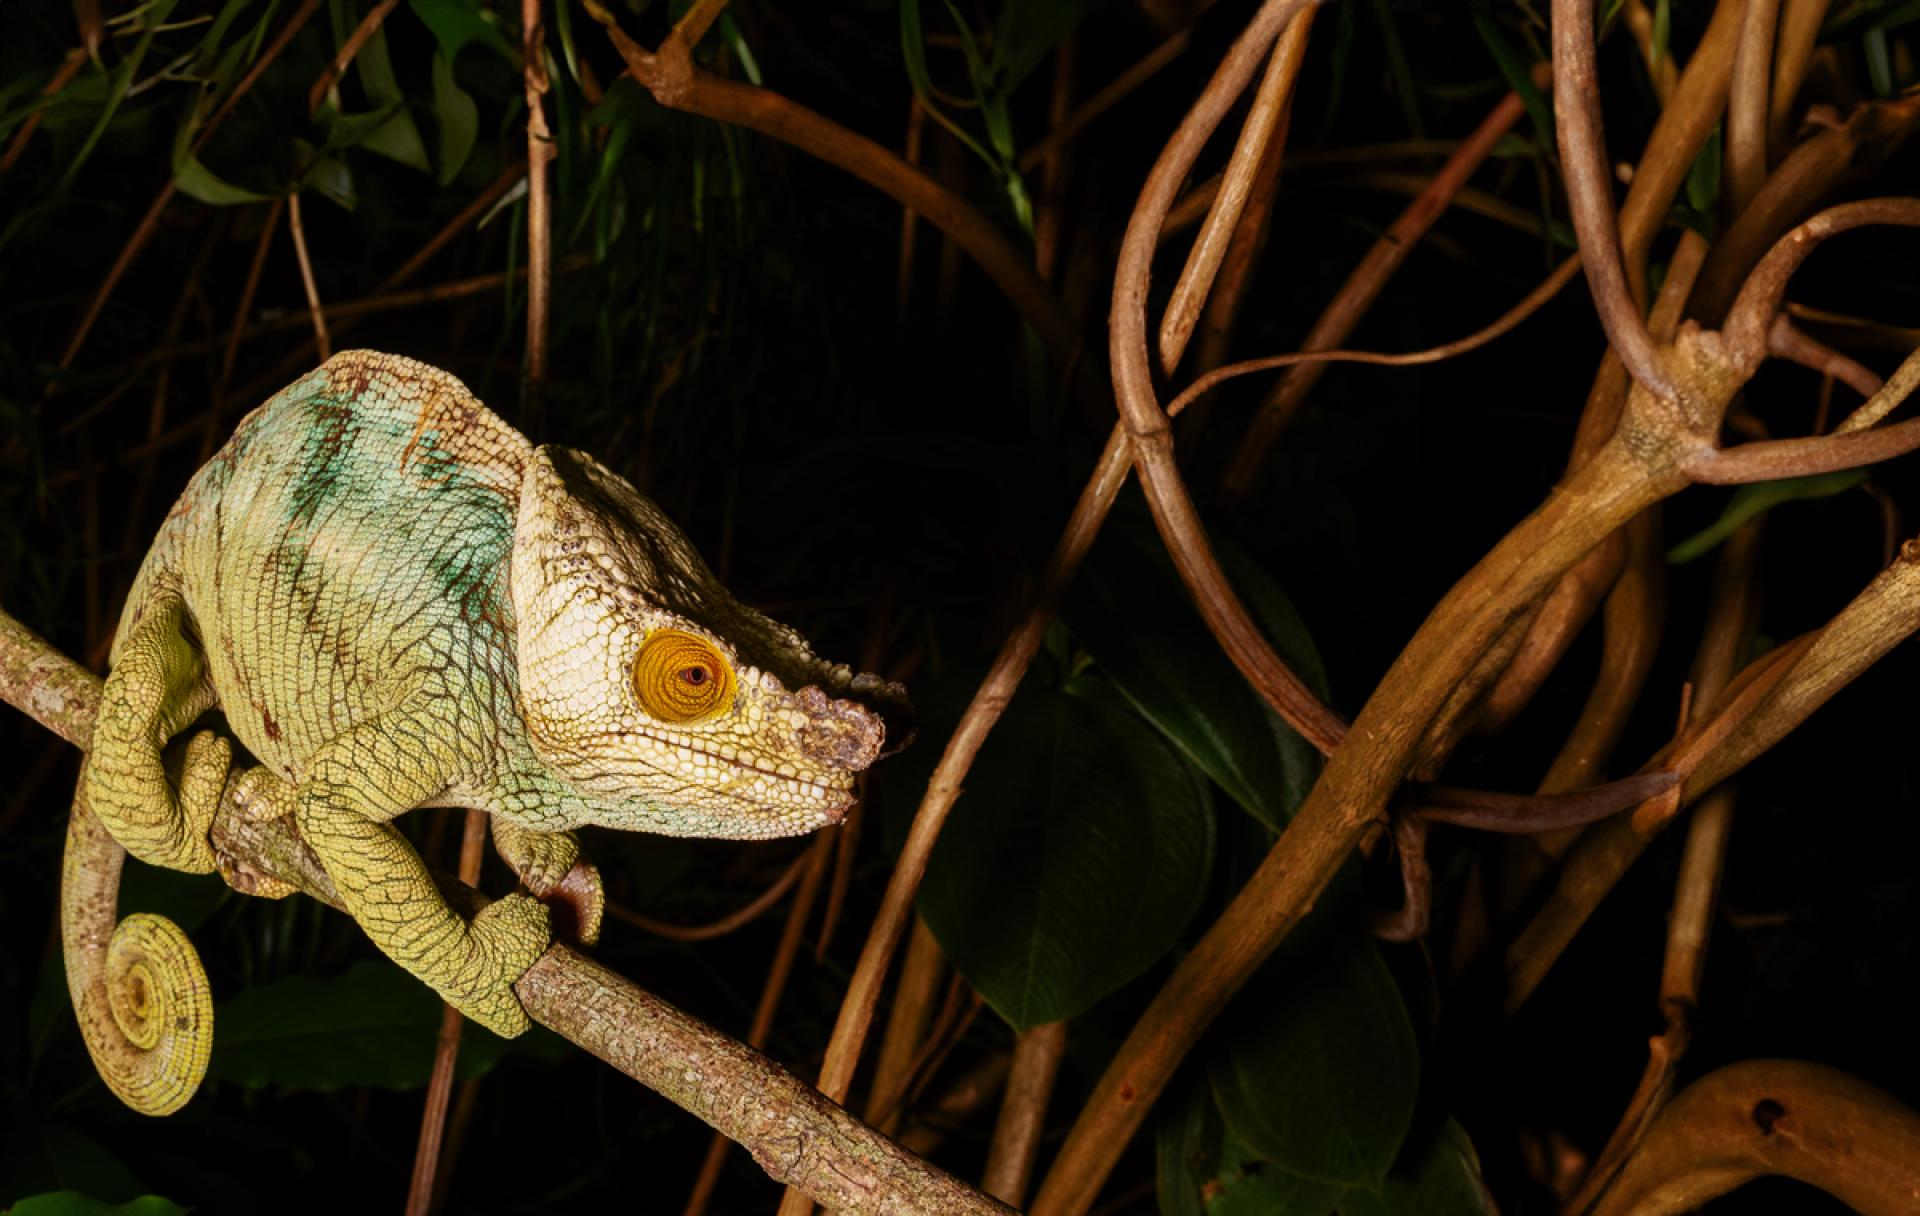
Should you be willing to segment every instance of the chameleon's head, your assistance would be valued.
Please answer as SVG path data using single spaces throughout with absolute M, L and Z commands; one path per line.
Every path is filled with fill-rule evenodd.
M 536 752 L 562 777 L 599 801 L 631 806 L 633 812 L 606 825 L 708 837 L 761 838 L 802 833 L 840 821 L 854 798 L 854 775 L 872 764 L 888 741 L 884 716 L 907 707 L 900 687 L 818 659 L 798 633 L 737 602 L 710 572 L 681 531 L 628 483 L 583 453 L 547 446 L 535 451 L 522 485 L 510 565 L 523 714 Z

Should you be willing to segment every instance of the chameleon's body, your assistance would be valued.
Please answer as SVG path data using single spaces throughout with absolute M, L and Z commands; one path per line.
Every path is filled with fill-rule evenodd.
M 796 633 L 734 602 L 671 523 L 623 481 L 579 453 L 531 445 L 443 372 L 391 355 L 343 353 L 254 412 L 193 480 L 149 549 L 121 621 L 81 791 L 110 833 L 136 857 L 178 870 L 229 870 L 207 837 L 230 767 L 226 740 L 201 731 L 169 769 L 162 750 L 215 703 L 260 766 L 238 775 L 233 793 L 252 815 L 292 815 L 352 913 L 379 947 L 473 1019 L 509 1035 L 528 1024 L 510 986 L 548 944 L 547 909 L 528 895 L 508 895 L 467 923 L 444 904 L 414 850 L 389 821 L 420 805 L 461 805 L 491 812 L 498 849 L 536 897 L 552 891 L 580 860 L 570 828 L 590 824 L 671 834 L 748 838 L 800 833 L 838 820 L 851 800 L 853 775 L 877 756 L 885 733 L 878 715 L 839 694 L 897 696 L 897 690 L 817 660 Z M 142 1045 L 107 1041 L 83 1011 L 90 1046 L 109 1081 L 134 1107 L 162 1114 L 189 1096 L 206 1059 L 205 1028 L 163 1053 L 179 1061 L 114 1059 Z M 156 984 L 174 963 L 153 963 L 138 982 Z M 133 917 L 123 931 L 179 933 Z M 68 942 L 76 1005 L 92 977 L 76 975 Z M 161 1066 L 183 1075 L 159 1083 L 143 1074 Z

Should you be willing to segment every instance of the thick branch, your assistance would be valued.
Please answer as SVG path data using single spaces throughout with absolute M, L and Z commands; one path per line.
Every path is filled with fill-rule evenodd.
M 1895 1216 L 1920 1209 L 1920 1115 L 1880 1090 L 1838 1070 L 1800 1061 L 1754 1060 L 1728 1066 L 1688 1086 L 1654 1121 L 1641 1145 L 1592 1212 L 1592 1216 L 1654 1216 L 1691 1211 L 1757 1177 L 1772 1175 L 1794 1178 L 1822 1189 L 1865 1216 Z
M 804 1191 L 832 1210 L 856 1213 L 1005 1213 L 1011 1210 L 907 1152 L 764 1056 L 639 989 L 628 980 L 562 944 L 554 944 L 514 987 L 531 1017 L 682 1107 L 746 1147 L 771 1177 Z M 100 681 L 4 612 L 0 612 L 0 697 L 72 743 L 84 746 L 99 702 Z M 340 902 L 318 861 L 286 820 L 250 821 L 227 799 L 212 830 L 219 847 L 252 871 L 290 882 L 310 896 L 337 908 Z M 482 904 L 486 897 L 450 878 L 441 881 L 455 903 Z

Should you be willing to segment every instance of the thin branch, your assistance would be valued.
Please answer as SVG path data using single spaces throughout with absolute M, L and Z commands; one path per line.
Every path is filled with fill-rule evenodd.
M 630 981 L 564 945 L 554 944 L 515 985 L 515 992 L 531 1017 L 745 1145 L 771 1177 L 803 1190 L 828 1208 L 853 1212 L 886 1210 L 919 1213 L 1011 1213 L 1006 1207 L 902 1150 L 761 1054 L 638 989 Z M 0 612 L 0 697 L 70 742 L 85 746 L 99 701 L 101 682 L 4 612 Z M 339 900 L 321 865 L 287 820 L 251 821 L 230 798 L 224 798 L 212 832 L 219 847 L 247 868 L 294 885 L 312 897 L 338 908 Z M 474 910 L 486 897 L 446 875 L 442 886 L 457 906 Z
M 1884 385 L 1883 378 L 1856 360 L 1813 338 L 1795 325 L 1785 312 L 1777 315 L 1769 335 L 1769 351 L 1772 355 L 1796 363 L 1846 384 L 1865 397 L 1872 399 Z M 1863 421 L 1860 426 L 1872 425 Z
M 552 271 L 551 227 L 548 164 L 557 154 L 544 110 L 544 96 L 549 88 L 541 0 L 521 0 L 523 72 L 526 107 L 527 175 L 528 184 L 526 222 L 528 245 L 527 256 L 526 345 L 523 374 L 529 417 L 536 421 L 540 418 L 541 390 L 546 378 Z M 688 21 L 709 10 L 708 20 L 719 11 L 710 0 L 702 0 L 688 16 Z
M 323 362 L 331 357 L 332 349 L 324 311 L 319 296 L 305 235 L 299 193 L 288 195 L 287 205 L 288 224 L 297 259 L 314 334 L 314 344 Z
M 445 1186 L 435 1184 L 442 1165 L 442 1147 L 463 1020 L 458 1010 L 446 1004 L 443 1008 L 434 1061 L 429 1079 L 407 1199 L 405 1216 L 426 1216 L 432 1210 L 434 1194 Z M 483 811 L 465 810 L 458 869 L 460 880 L 469 886 L 478 884 L 489 818 Z
M 1324 753 L 1332 750 L 1344 732 L 1344 724 L 1305 687 L 1273 650 L 1232 589 L 1218 563 L 1175 462 L 1168 417 L 1155 399 L 1146 334 L 1147 283 L 1158 234 L 1175 194 L 1208 139 L 1246 85 L 1289 20 L 1312 0 L 1267 0 L 1230 51 L 1154 166 L 1130 220 L 1119 258 L 1109 323 L 1115 395 L 1149 505 L 1173 560 L 1215 638 L 1254 688 L 1285 720 Z
M 1679 775 L 1669 771 L 1655 771 L 1638 774 L 1602 785 L 1561 793 L 1538 795 L 1508 795 L 1438 786 L 1424 786 L 1410 797 L 1410 812 L 1423 820 L 1497 833 L 1531 834 L 1597 822 L 1661 795 L 1679 784 Z
M 1221 264 L 1276 135 L 1284 139 L 1284 113 L 1303 62 L 1312 9 L 1308 7 L 1275 46 L 1214 198 L 1204 225 L 1173 288 L 1159 332 L 1158 349 L 1161 371 L 1170 373 L 1179 362 L 1212 288 Z
M 647 917 L 610 901 L 605 909 L 609 915 L 644 931 L 673 941 L 694 942 L 710 940 L 730 934 L 758 919 L 779 902 L 801 879 L 807 868 L 809 853 L 803 852 L 796 856 L 775 882 L 745 906 L 718 919 L 701 925 L 683 926 Z
M 1679 393 L 1652 339 L 1627 280 L 1612 194 L 1613 179 L 1604 144 L 1594 46 L 1593 0 L 1554 0 L 1552 8 L 1553 71 L 1556 83 L 1556 125 L 1569 206 L 1591 292 L 1608 341 L 1635 381 L 1663 401 L 1676 401 Z
M 1446 211 L 1457 194 L 1526 111 L 1519 95 L 1509 93 L 1490 111 L 1471 135 L 1456 148 L 1420 195 L 1406 206 L 1390 227 L 1372 245 L 1301 342 L 1302 351 L 1313 352 L 1333 349 L 1346 340 L 1418 243 Z M 1251 490 L 1272 447 L 1325 369 L 1310 363 L 1280 379 L 1263 400 L 1222 480 L 1221 494 L 1229 503 L 1243 499 Z
M 287 202 L 286 196 L 276 196 L 268 207 L 240 295 L 235 307 L 233 323 L 223 352 L 215 397 L 222 397 L 229 384 L 269 252 Z
M 1747 207 L 1768 174 L 1768 90 L 1774 55 L 1774 36 L 1781 0 L 1748 0 L 1731 80 L 1726 125 L 1726 214 L 1736 216 Z
M 665 43 L 658 54 L 646 50 L 620 30 L 611 13 L 593 0 L 584 0 L 589 13 L 606 27 L 608 36 L 636 79 L 664 106 L 749 128 L 790 144 L 871 184 L 941 229 L 975 260 L 1039 334 L 1062 367 L 1079 344 L 1078 329 L 1052 298 L 1025 255 L 978 210 L 887 149 L 770 90 L 745 85 L 699 70 L 678 44 Z
M 1778 156 L 1791 142 L 1793 108 L 1809 67 L 1831 0 L 1784 0 L 1778 24 L 1769 110 L 1770 140 Z
M 1024 1029 L 1016 1037 L 1010 1072 L 982 1176 L 982 1190 L 1017 1208 L 1023 1203 L 1038 1152 L 1046 1116 L 1067 1043 L 1067 1024 L 1062 1020 Z
M 317 113 L 328 92 L 345 72 L 364 46 L 379 30 L 388 15 L 398 6 L 399 0 L 380 0 L 365 16 L 343 43 L 336 54 L 310 87 L 307 102 L 310 117 Z
M 1183 53 L 1191 43 L 1191 28 L 1185 28 L 1169 36 L 1151 52 L 1125 70 L 1082 103 L 1063 121 L 1049 130 L 1047 136 L 1022 153 L 1017 164 L 1021 172 L 1029 172 L 1078 135 L 1080 131 Z
M 171 177 L 160 190 L 90 300 L 57 365 L 63 371 L 70 368 L 114 291 L 156 230 L 160 216 L 174 194 L 175 184 Z M 304 0 L 203 126 L 190 145 L 190 155 L 196 156 L 234 108 L 292 41 L 320 7 L 322 0 Z
M 1580 269 L 1578 255 L 1567 258 L 1546 279 L 1500 317 L 1481 330 L 1442 345 L 1415 352 L 1386 353 L 1351 350 L 1307 350 L 1237 362 L 1216 369 L 1196 379 L 1168 404 L 1166 411 L 1170 417 L 1178 415 L 1196 399 L 1229 379 L 1275 368 L 1318 363 L 1343 362 L 1392 367 L 1424 365 L 1444 361 L 1486 346 L 1519 326 L 1562 289 Z
M 45 105 L 65 88 L 89 60 L 88 49 L 81 47 L 70 50 L 41 92 L 41 104 L 21 123 L 0 159 L 0 176 L 4 176 L 17 163 L 43 119 Z

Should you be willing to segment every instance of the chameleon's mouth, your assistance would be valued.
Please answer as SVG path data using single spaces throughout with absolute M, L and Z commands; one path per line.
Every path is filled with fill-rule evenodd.
M 639 732 L 681 752 L 714 761 L 760 781 L 749 781 L 750 787 L 759 787 L 768 793 L 772 788 L 800 796 L 771 799 L 778 804 L 791 805 L 796 801 L 807 803 L 826 815 L 843 810 L 852 802 L 853 772 L 827 770 L 816 776 L 804 773 L 790 764 L 779 765 L 751 749 L 724 744 L 704 746 L 684 737 L 665 736 L 648 732 Z

